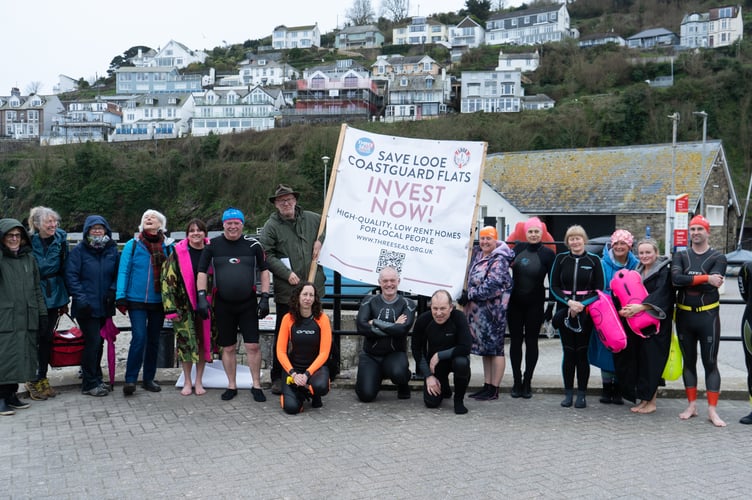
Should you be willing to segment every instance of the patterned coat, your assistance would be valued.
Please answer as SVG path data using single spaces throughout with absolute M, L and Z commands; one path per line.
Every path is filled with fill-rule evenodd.
M 510 264 L 515 256 L 513 252 L 503 241 L 497 241 L 496 249 L 485 258 L 479 246 L 474 248 L 468 274 L 467 287 L 468 303 L 465 310 L 473 338 L 472 354 L 487 356 L 499 356 L 504 354 L 504 346 L 503 342 L 506 329 L 506 313 L 513 282 L 510 272 Z
M 196 282 L 188 245 L 187 239 L 175 244 L 174 251 L 163 265 L 161 274 L 162 286 L 162 299 L 166 317 L 172 321 L 175 334 L 178 357 L 181 362 L 197 363 L 200 359 L 211 363 L 213 345 L 216 338 L 216 331 L 212 324 L 211 318 L 203 321 L 195 315 L 197 297 Z M 211 291 L 211 280 L 207 289 Z

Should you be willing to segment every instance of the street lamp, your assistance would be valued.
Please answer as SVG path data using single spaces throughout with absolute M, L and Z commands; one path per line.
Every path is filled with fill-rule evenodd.
M 326 202 L 327 190 L 327 172 L 328 164 L 330 160 L 330 157 L 326 156 L 322 156 L 321 159 L 324 165 L 324 185 L 323 183 L 324 189 L 323 187 L 324 202 Z
M 667 198 L 668 202 L 667 211 L 670 220 L 667 228 L 666 237 L 667 245 L 666 247 L 667 255 L 673 251 L 674 245 L 674 231 L 676 228 L 676 205 L 675 186 L 676 164 L 677 130 L 680 114 L 675 112 L 667 117 L 673 121 L 672 134 L 672 166 L 671 189 L 670 195 Z
M 704 205 L 705 177 L 706 149 L 707 127 L 707 119 L 708 115 L 704 110 L 699 112 L 693 112 L 693 115 L 702 117 L 703 119 L 702 151 L 702 158 L 700 184 L 701 189 L 699 198 L 700 214 L 705 214 Z
M 675 182 L 676 160 L 677 134 L 678 123 L 680 119 L 680 114 L 676 112 L 672 114 L 667 117 L 672 120 L 673 124 L 672 131 L 672 173 L 671 196 L 675 195 Z

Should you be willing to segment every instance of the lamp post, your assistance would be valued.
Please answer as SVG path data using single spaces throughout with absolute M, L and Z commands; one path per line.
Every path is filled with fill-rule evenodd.
M 672 134 L 672 166 L 671 189 L 669 196 L 667 198 L 667 214 L 669 217 L 669 222 L 666 233 L 666 239 L 667 243 L 666 250 L 668 256 L 673 251 L 674 245 L 674 231 L 676 227 L 676 205 L 675 186 L 676 164 L 677 130 L 680 114 L 676 112 L 667 117 L 673 121 Z
M 675 184 L 676 162 L 677 133 L 677 129 L 680 118 L 680 114 L 676 112 L 671 115 L 667 117 L 672 120 L 673 124 L 672 131 L 672 169 L 671 192 L 672 197 L 675 193 Z
M 322 156 L 321 159 L 324 165 L 324 173 L 323 194 L 323 198 L 324 202 L 326 201 L 327 191 L 327 172 L 328 164 L 330 160 L 330 157 L 326 156 Z
M 702 160 L 700 176 L 700 189 L 701 189 L 699 198 L 700 214 L 705 215 L 704 197 L 705 185 L 705 174 L 706 152 L 707 124 L 707 119 L 708 115 L 704 110 L 699 112 L 693 112 L 693 115 L 703 117 L 702 148 Z

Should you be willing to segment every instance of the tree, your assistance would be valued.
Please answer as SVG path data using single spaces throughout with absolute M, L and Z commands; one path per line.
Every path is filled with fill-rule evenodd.
M 41 90 L 43 86 L 43 85 L 41 81 L 31 81 L 26 87 L 26 94 L 29 95 L 34 95 L 38 94 Z
M 488 20 L 490 14 L 491 8 L 491 0 L 466 0 L 465 5 L 467 13 L 475 18 L 482 23 Z
M 130 61 L 130 59 L 138 55 L 139 49 L 144 54 L 152 50 L 152 49 L 146 46 L 134 46 L 126 50 L 124 53 L 123 53 L 114 57 L 111 61 L 109 69 L 107 70 L 108 74 L 111 74 L 119 68 L 125 66 L 134 66 Z
M 409 0 L 382 0 L 381 7 L 381 11 L 383 16 L 391 20 L 394 24 L 398 24 L 407 19 L 409 14 Z
M 350 23 L 355 26 L 360 26 L 369 24 L 375 21 L 375 13 L 370 0 L 354 0 L 351 8 L 347 10 L 346 17 Z

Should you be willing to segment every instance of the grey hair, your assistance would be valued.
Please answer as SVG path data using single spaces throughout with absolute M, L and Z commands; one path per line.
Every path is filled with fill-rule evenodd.
M 163 232 L 167 232 L 167 220 L 165 216 L 160 212 L 156 210 L 152 209 L 147 209 L 143 214 L 138 229 L 139 233 L 143 231 L 143 223 L 145 218 L 150 215 L 156 216 L 160 222 L 160 228 Z
M 29 234 L 31 235 L 37 232 L 44 221 L 51 217 L 55 219 L 59 222 L 60 220 L 60 215 L 54 210 L 50 208 L 42 206 L 38 206 L 31 209 L 28 221 L 29 227 Z

